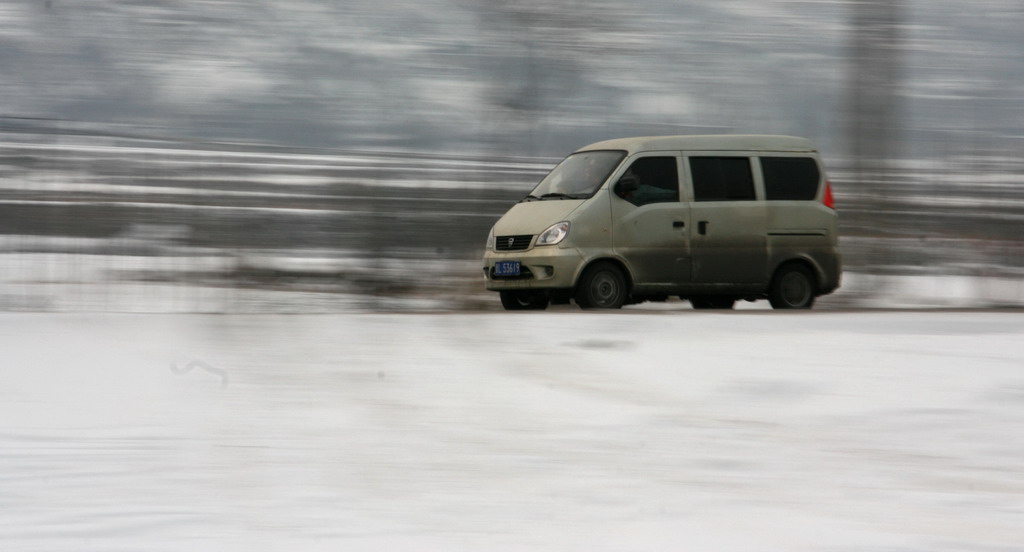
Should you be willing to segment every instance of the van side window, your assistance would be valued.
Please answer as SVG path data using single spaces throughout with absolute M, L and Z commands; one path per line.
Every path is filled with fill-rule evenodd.
M 690 165 L 693 181 L 695 201 L 714 201 L 755 200 L 755 192 L 749 158 L 741 157 L 690 157 Z
M 804 157 L 761 157 L 760 161 L 763 173 L 767 200 L 814 200 L 817 194 L 821 174 L 815 159 Z
M 654 203 L 679 201 L 679 184 L 676 157 L 644 157 L 635 161 L 620 178 L 614 189 L 616 194 L 634 205 L 639 206 Z

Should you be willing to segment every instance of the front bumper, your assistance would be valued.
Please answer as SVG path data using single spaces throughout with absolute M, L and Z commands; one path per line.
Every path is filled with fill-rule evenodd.
M 573 287 L 575 279 L 584 260 L 583 256 L 574 248 L 560 248 L 556 246 L 539 246 L 529 250 L 502 252 L 488 251 L 483 258 L 483 273 L 485 280 L 486 289 L 496 291 L 530 289 L 569 289 Z M 512 260 L 521 262 L 521 275 L 516 277 L 494 277 L 494 266 L 496 261 Z

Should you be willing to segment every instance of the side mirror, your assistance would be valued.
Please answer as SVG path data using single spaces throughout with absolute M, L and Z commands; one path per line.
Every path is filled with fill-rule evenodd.
M 621 197 L 625 197 L 635 192 L 638 188 L 638 182 L 636 178 L 631 176 L 627 176 L 620 179 L 616 184 L 613 189 L 616 194 Z

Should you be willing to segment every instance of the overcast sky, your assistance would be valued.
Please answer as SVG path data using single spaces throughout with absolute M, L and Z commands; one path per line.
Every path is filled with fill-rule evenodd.
M 560 155 L 582 143 L 620 135 L 704 132 L 765 132 L 804 135 L 831 149 L 841 148 L 850 73 L 851 7 L 848 2 L 739 0 L 716 2 L 648 0 L 628 4 L 594 1 L 504 3 L 486 0 L 348 1 L 318 0 L 260 1 L 197 0 L 1 0 L 0 5 L 0 115 L 82 121 L 151 135 L 331 147 L 382 147 Z M 901 29 L 899 100 L 902 124 L 914 140 L 942 135 L 954 143 L 964 131 L 984 143 L 1021 133 L 1024 64 L 1018 30 L 1024 25 L 1024 8 L 1018 0 L 989 0 L 967 3 L 944 0 L 918 0 L 908 3 Z M 918 154 L 935 154 L 940 148 L 931 144 L 913 149 Z

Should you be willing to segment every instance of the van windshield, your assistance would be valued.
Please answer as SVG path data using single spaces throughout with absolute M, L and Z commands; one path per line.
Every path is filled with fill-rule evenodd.
M 592 197 L 626 155 L 624 151 L 587 151 L 570 155 L 555 167 L 534 189 L 526 199 L 584 199 Z

